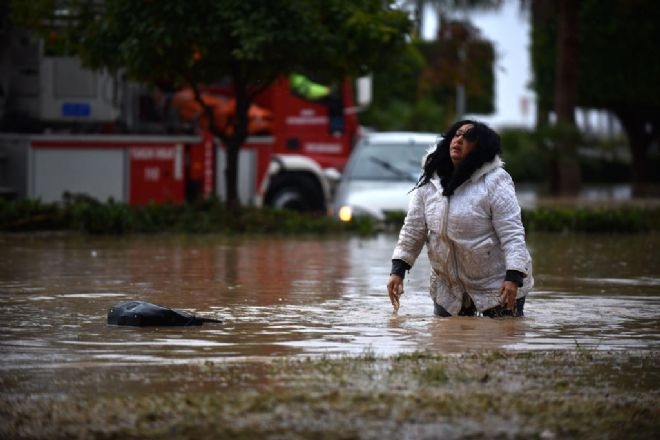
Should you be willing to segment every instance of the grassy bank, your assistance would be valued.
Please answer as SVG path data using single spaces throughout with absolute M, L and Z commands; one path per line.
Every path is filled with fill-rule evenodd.
M 522 219 L 527 231 L 552 232 L 617 233 L 643 233 L 660 231 L 660 207 L 644 207 L 623 206 L 619 207 L 593 207 L 589 208 L 545 207 L 532 210 L 528 209 L 522 211 Z
M 654 352 L 611 352 L 578 350 L 572 351 L 526 352 L 490 352 L 477 354 L 447 355 L 415 353 L 383 358 L 367 354 L 352 358 L 291 359 L 279 358 L 256 362 L 127 367 L 104 367 L 42 372 L 21 371 L 2 374 L 0 437 L 8 439 L 83 438 L 125 439 L 197 438 L 268 439 L 319 439 L 444 438 L 451 439 L 496 438 L 656 439 L 660 431 L 660 357 Z
M 527 231 L 550 232 L 608 233 L 647 233 L 660 231 L 660 207 L 654 206 L 612 206 L 574 207 L 556 206 L 522 210 L 522 221 Z M 388 219 L 388 224 L 394 229 L 400 228 L 405 217 L 405 212 L 391 213 Z
M 369 231 L 361 224 L 344 225 L 327 216 L 313 216 L 285 210 L 261 209 L 245 207 L 234 211 L 228 210 L 223 203 L 215 199 L 189 204 L 150 204 L 143 206 L 132 206 L 110 200 L 103 203 L 84 196 L 67 196 L 62 203 L 47 203 L 36 200 L 0 201 L 0 231 L 24 231 L 69 230 L 98 234 L 160 233 L 164 232 L 187 233 L 260 234 L 280 233 L 285 234 L 313 233 L 318 234 L 356 231 L 362 228 Z
M 193 204 L 151 204 L 144 206 L 131 206 L 110 200 L 104 203 L 82 196 L 68 196 L 63 203 L 45 203 L 38 200 L 0 201 L 0 231 L 71 230 L 94 234 L 115 234 L 172 232 L 180 233 L 267 234 L 288 234 L 375 233 L 381 226 L 368 219 L 357 219 L 347 224 L 343 224 L 327 216 L 301 214 L 296 212 L 265 208 L 261 209 L 245 207 L 237 211 L 229 211 L 219 200 L 213 199 Z M 563 232 L 583 232 L 644 233 L 660 231 L 660 206 L 627 206 L 576 208 L 558 206 L 523 210 L 523 222 L 528 231 Z M 402 225 L 405 212 L 391 213 L 386 222 L 387 229 L 396 230 Z

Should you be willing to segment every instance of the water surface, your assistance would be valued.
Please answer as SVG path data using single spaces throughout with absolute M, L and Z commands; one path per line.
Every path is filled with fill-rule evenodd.
M 534 233 L 528 236 L 537 286 L 525 306 L 525 319 L 435 318 L 428 292 L 428 262 L 424 254 L 406 279 L 406 289 L 398 315 L 393 316 L 385 288 L 389 272 L 389 260 L 397 235 L 385 234 L 367 238 L 229 238 L 218 236 L 172 236 L 94 237 L 75 235 L 0 235 L 0 371 L 28 369 L 61 369 L 93 366 L 162 364 L 271 358 L 277 356 L 359 355 L 366 352 L 385 355 L 422 350 L 449 353 L 495 349 L 534 350 L 585 348 L 609 350 L 660 349 L 660 237 L 652 235 L 566 235 Z M 107 326 L 106 311 L 117 302 L 139 299 L 222 319 L 225 323 L 183 328 L 139 328 Z

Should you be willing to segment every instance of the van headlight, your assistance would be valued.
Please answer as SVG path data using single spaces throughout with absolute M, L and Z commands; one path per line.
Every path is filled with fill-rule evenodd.
M 353 213 L 351 207 L 347 205 L 344 205 L 339 208 L 338 213 L 338 217 L 341 221 L 346 222 L 350 222 L 353 217 Z

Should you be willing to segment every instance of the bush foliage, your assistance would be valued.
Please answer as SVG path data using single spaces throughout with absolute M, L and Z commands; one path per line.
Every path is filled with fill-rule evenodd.
M 62 203 L 48 203 L 30 199 L 11 201 L 0 199 L 0 231 L 25 231 L 68 230 L 94 234 L 168 233 L 279 234 L 327 234 L 336 233 L 369 234 L 382 230 L 382 226 L 367 218 L 358 218 L 347 224 L 342 223 L 331 217 L 305 214 L 284 210 L 245 207 L 235 212 L 227 210 L 222 202 L 214 198 L 192 204 L 150 204 L 143 206 L 132 206 L 112 200 L 102 203 L 87 196 L 67 194 Z M 660 208 L 625 207 L 573 208 L 558 207 L 523 210 L 522 217 L 527 231 L 643 233 L 660 230 Z M 406 213 L 390 213 L 385 222 L 387 230 L 396 231 L 403 223 Z
M 47 203 L 30 199 L 13 201 L 0 200 L 0 231 L 70 230 L 96 234 L 156 233 L 166 232 L 189 233 L 261 234 L 278 233 L 286 234 L 359 232 L 369 230 L 368 223 L 362 221 L 349 224 L 342 224 L 330 217 L 307 215 L 291 211 L 270 209 L 242 208 L 235 212 L 227 210 L 224 204 L 216 199 L 209 199 L 198 203 L 188 204 L 148 204 L 144 206 L 132 206 L 109 199 L 105 204 L 83 195 L 66 195 L 63 203 Z
M 637 233 L 656 232 L 660 230 L 660 208 L 620 207 L 615 208 L 609 207 L 585 208 L 561 208 L 540 208 L 533 210 L 523 210 L 522 215 L 523 223 L 528 231 L 564 232 L 617 233 Z

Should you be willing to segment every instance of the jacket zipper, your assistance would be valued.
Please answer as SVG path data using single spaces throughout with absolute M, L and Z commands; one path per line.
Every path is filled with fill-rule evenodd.
M 453 273 L 456 283 L 462 291 L 464 294 L 466 291 L 465 287 L 460 279 L 458 271 L 458 265 L 456 257 L 455 247 L 453 242 L 449 239 L 447 231 L 448 227 L 449 209 L 450 202 L 451 198 L 449 196 L 447 199 L 447 206 L 445 212 L 445 217 L 443 227 L 443 236 L 449 245 L 451 265 L 453 266 Z M 454 286 L 453 285 L 451 277 L 449 281 L 450 289 Z

